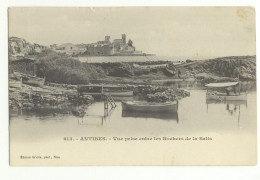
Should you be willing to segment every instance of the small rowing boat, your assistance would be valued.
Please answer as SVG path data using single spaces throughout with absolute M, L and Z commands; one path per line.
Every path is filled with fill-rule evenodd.
M 45 78 L 41 78 L 32 76 L 27 76 L 29 77 L 23 77 L 22 80 L 23 83 L 26 84 L 34 86 L 38 86 L 41 87 L 43 86 L 45 82 Z
M 83 116 L 87 113 L 83 110 L 73 110 L 71 111 L 74 116 L 79 117 L 85 117 Z
M 225 90 L 226 92 L 226 94 L 218 92 L 212 92 L 207 89 L 206 99 L 209 100 L 229 101 L 246 101 L 247 99 L 247 94 L 245 93 L 241 94 L 240 91 L 240 89 L 239 82 L 224 82 L 222 83 L 212 83 L 205 85 L 208 88 L 220 89 L 221 88 Z M 229 87 L 233 87 L 234 91 L 234 93 L 230 91 Z M 239 87 L 238 93 L 235 88 L 236 88 L 237 84 Z
M 108 90 L 109 91 L 104 91 L 104 93 L 112 96 L 121 97 L 129 97 L 133 96 L 133 91 L 125 90 L 110 91 Z
M 178 104 L 175 100 L 175 102 L 157 103 L 152 103 L 140 101 L 129 101 L 125 102 L 122 102 L 122 105 L 123 111 L 128 111 L 145 112 L 165 112 L 176 111 L 177 113 L 178 108 Z
M 16 72 L 14 72 L 14 74 L 15 76 L 20 78 L 22 79 L 22 83 L 25 84 L 29 84 L 27 85 L 42 87 L 44 85 L 45 81 L 45 77 L 43 78 L 38 77 L 22 73 Z
M 225 95 L 211 94 L 207 93 L 206 97 L 208 101 L 209 100 L 213 100 L 228 101 L 246 101 L 247 99 L 247 94 L 234 95 L 230 95 L 230 96 Z
M 234 100 L 236 101 L 232 100 L 234 101 L 230 100 L 227 100 L 223 101 L 211 99 L 206 99 L 206 103 L 207 105 L 210 104 L 226 104 L 241 105 L 247 105 L 247 101 L 245 100 Z
M 172 70 L 167 68 L 166 66 L 165 70 L 166 74 L 171 76 L 175 76 L 176 73 Z
M 22 82 L 20 81 L 9 80 L 9 87 L 12 88 L 21 88 L 22 84 Z

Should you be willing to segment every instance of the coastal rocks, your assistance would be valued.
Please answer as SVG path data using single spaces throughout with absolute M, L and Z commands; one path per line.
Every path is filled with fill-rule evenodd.
M 134 89 L 134 95 L 141 95 L 149 102 L 162 102 L 179 100 L 185 97 L 190 96 L 190 93 L 182 89 L 174 89 L 166 87 L 156 86 L 139 86 Z
M 26 40 L 19 38 L 15 37 L 11 37 L 7 40 L 9 41 L 8 45 L 8 49 L 9 55 L 14 56 L 23 56 L 37 54 L 41 52 L 46 49 L 46 47 L 38 44 L 31 44 L 26 41 Z
M 186 73 L 185 78 L 192 77 L 192 76 L 196 77 L 197 80 L 200 80 L 207 83 L 210 82 L 226 81 L 224 80 L 230 78 L 231 80 L 235 78 L 239 78 L 239 80 L 246 81 L 255 81 L 256 79 L 256 56 L 231 56 L 229 57 L 224 57 L 206 60 L 196 61 L 190 64 L 182 65 L 177 68 L 181 69 L 182 73 Z
M 65 105 L 70 105 L 74 104 L 81 105 L 86 105 L 91 104 L 94 100 L 92 96 L 88 95 L 78 95 L 77 91 L 72 88 L 73 87 L 64 87 L 45 86 L 41 88 L 39 87 L 34 87 L 27 85 L 23 84 L 21 89 L 18 89 L 14 91 L 10 91 L 9 94 L 9 105 L 11 109 L 30 109 L 40 107 L 46 105 L 50 106 Z
M 167 93 L 162 92 L 164 93 L 158 92 L 154 94 L 148 94 L 147 97 L 147 101 L 150 102 L 156 102 L 160 103 L 161 102 L 165 102 L 169 99 L 167 95 L 165 94 Z

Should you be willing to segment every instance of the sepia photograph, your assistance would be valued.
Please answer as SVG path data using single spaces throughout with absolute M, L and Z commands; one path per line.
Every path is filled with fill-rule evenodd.
M 231 7 L 8 7 L 8 87 L 10 166 L 214 166 L 255 166 L 257 162 L 257 141 L 256 30 L 255 7 L 236 7 Z

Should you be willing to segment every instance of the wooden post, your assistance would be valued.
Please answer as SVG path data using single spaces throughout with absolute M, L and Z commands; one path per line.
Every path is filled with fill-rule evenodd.
M 239 83 L 239 96 L 240 94 L 240 81 Z
M 104 109 L 108 109 L 108 102 L 107 97 L 108 96 L 104 95 Z

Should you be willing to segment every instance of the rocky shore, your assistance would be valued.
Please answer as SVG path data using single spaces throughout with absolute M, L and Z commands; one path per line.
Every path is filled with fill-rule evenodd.
M 134 95 L 138 95 L 143 97 L 144 99 L 145 100 L 149 102 L 158 102 L 158 103 L 162 102 L 179 100 L 185 97 L 191 96 L 189 92 L 182 89 L 175 89 L 167 87 L 150 85 L 145 85 L 147 86 L 137 86 L 134 90 Z
M 31 109 L 36 108 L 47 105 L 49 106 L 64 105 L 88 105 L 94 102 L 94 100 L 92 96 L 88 95 L 82 95 L 78 94 L 78 93 L 75 86 L 69 85 L 49 84 L 42 87 L 35 87 L 24 84 L 22 84 L 20 88 L 9 88 L 9 103 L 10 109 Z
M 51 107 L 63 105 L 64 106 L 83 106 L 85 108 L 96 101 L 96 100 L 93 96 L 79 93 L 76 85 L 63 84 L 47 83 L 42 87 L 36 87 L 25 84 L 22 84 L 20 88 L 9 88 L 9 102 L 10 110 L 23 109 L 38 109 L 45 106 Z M 161 86 L 149 85 L 141 85 L 121 84 L 117 84 L 118 87 L 122 86 L 121 87 L 126 90 L 133 90 L 134 97 L 138 97 L 143 100 L 150 102 L 158 102 L 174 101 L 189 96 L 189 92 L 182 89 L 175 89 Z

